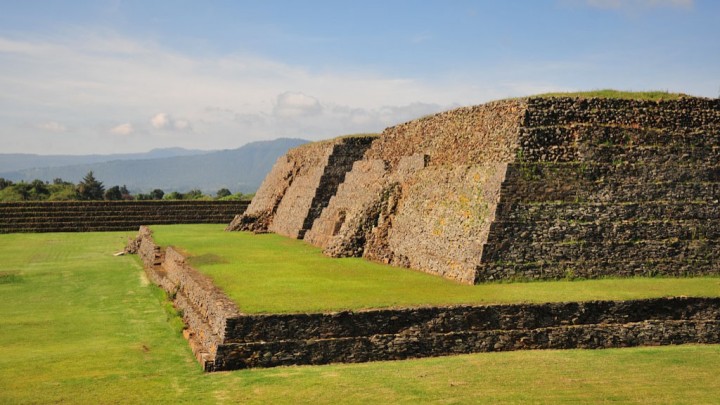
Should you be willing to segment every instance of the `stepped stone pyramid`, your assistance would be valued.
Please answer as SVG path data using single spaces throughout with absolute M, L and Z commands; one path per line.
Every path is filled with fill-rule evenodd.
M 530 97 L 456 109 L 388 128 L 378 138 L 351 137 L 302 146 L 279 159 L 244 215 L 236 217 L 229 229 L 271 231 L 309 241 L 333 257 L 359 256 L 399 266 L 408 267 L 467 283 L 504 279 L 553 279 L 571 277 L 720 274 L 720 226 L 720 100 L 687 97 L 665 101 L 644 101 L 619 99 Z

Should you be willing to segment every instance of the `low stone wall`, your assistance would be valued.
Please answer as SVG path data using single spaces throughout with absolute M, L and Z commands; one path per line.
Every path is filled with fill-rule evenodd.
M 184 256 L 171 247 L 163 249 L 155 244 L 149 228 L 142 226 L 136 239 L 129 244 L 126 250 L 130 253 L 137 253 L 142 260 L 146 273 L 151 281 L 165 290 L 177 309 L 182 313 L 183 320 L 187 327 L 185 334 L 196 357 L 206 371 L 214 369 L 217 347 L 223 344 L 227 320 L 238 317 L 240 313 L 235 304 L 216 287 L 208 277 L 198 272 L 186 263 Z
M 123 231 L 136 230 L 140 225 L 195 223 L 227 223 L 237 214 L 243 212 L 248 205 L 248 201 L 70 201 L 66 202 L 30 202 L 0 203 L 0 233 L 25 232 L 81 232 L 104 231 Z
M 535 349 L 603 348 L 694 343 L 720 344 L 720 298 L 664 298 L 626 301 L 599 301 L 564 303 L 430 307 L 370 310 L 301 314 L 244 314 L 203 275 L 187 265 L 185 258 L 174 249 L 163 250 L 154 243 L 149 228 L 142 227 L 137 239 L 128 246 L 140 255 L 150 279 L 167 291 L 180 311 L 188 328 L 186 334 L 197 357 L 207 371 L 231 370 L 253 367 L 390 360 L 480 352 Z

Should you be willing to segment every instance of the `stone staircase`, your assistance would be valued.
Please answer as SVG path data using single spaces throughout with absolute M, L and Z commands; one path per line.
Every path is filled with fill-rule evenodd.
M 311 229 L 315 221 L 320 215 L 323 209 L 328 205 L 330 200 L 336 193 L 339 186 L 344 182 L 346 175 L 352 168 L 354 163 L 362 158 L 365 152 L 375 138 L 373 137 L 357 137 L 355 138 L 348 138 L 342 143 L 337 144 L 333 146 L 333 151 L 329 157 L 323 173 L 307 214 L 303 222 L 302 228 L 298 232 L 298 238 L 302 239 L 307 231 Z

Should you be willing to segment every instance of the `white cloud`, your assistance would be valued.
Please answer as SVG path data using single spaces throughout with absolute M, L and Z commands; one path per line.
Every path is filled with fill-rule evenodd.
M 150 125 L 156 129 L 169 130 L 174 130 L 183 131 L 192 129 L 191 123 L 187 120 L 181 119 L 175 119 L 167 113 L 159 113 L 150 118 Z
M 46 131 L 60 133 L 64 132 L 67 130 L 66 126 L 57 122 L 53 121 L 40 124 L 37 127 Z
M 110 131 L 114 134 L 121 135 L 129 135 L 133 133 L 134 129 L 133 125 L 129 123 L 125 123 L 112 128 Z
M 175 121 L 174 121 L 173 125 L 175 129 L 183 131 L 183 130 L 187 130 L 191 129 L 191 125 L 188 121 L 184 120 L 177 120 Z
M 96 34 L 50 39 L 19 40 L 0 37 L 0 109 L 5 115 L 30 116 L 47 115 L 64 117 L 73 124 L 73 139 L 79 139 L 72 153 L 136 150 L 167 146 L 181 146 L 191 148 L 234 148 L 251 141 L 291 136 L 315 140 L 353 132 L 379 131 L 383 128 L 429 112 L 415 109 L 421 105 L 433 105 L 432 111 L 457 104 L 474 104 L 492 99 L 492 94 L 461 82 L 439 79 L 434 82 L 387 76 L 355 70 L 341 73 L 336 71 L 311 72 L 304 68 L 285 64 L 251 55 L 238 54 L 208 57 L 196 57 L 178 53 L 152 43 Z M 143 133 L 143 138 L 123 138 L 124 143 L 110 144 L 96 134 L 110 122 L 118 119 L 127 123 L 111 129 L 113 133 L 123 135 Z M 5 137 L 17 132 L 0 122 L 0 136 Z M 47 145 L 38 138 L 30 148 L 41 153 Z M 166 131 L 173 131 L 172 142 L 166 135 Z
M 277 96 L 277 100 L 273 112 L 277 116 L 283 118 L 290 118 L 319 115 L 322 111 L 322 107 L 317 99 L 311 96 L 296 92 L 286 92 Z
M 169 116 L 165 113 L 159 113 L 157 114 L 151 118 L 151 124 L 154 128 L 158 129 L 162 129 L 167 128 L 170 124 L 170 120 Z
M 388 126 L 458 105 L 471 105 L 499 98 L 519 96 L 562 89 L 556 83 L 569 87 L 597 88 L 607 64 L 584 59 L 520 62 L 495 68 L 472 66 L 424 79 L 386 75 L 358 68 L 340 72 L 329 69 L 315 71 L 247 54 L 197 56 L 179 53 L 154 43 L 92 32 L 81 35 L 19 40 L 0 35 L 0 137 L 19 151 L 46 153 L 50 147 L 54 153 L 103 153 L 145 150 L 156 147 L 177 146 L 206 149 L 234 148 L 252 141 L 292 136 L 315 140 L 356 132 L 377 132 Z M 630 83 L 651 88 L 654 82 L 663 83 L 665 76 L 637 84 L 638 76 L 625 71 L 605 78 L 617 87 Z M 60 122 L 72 123 L 72 142 L 61 142 L 47 132 L 64 128 Z M 36 123 L 37 117 L 58 117 L 57 126 L 32 126 L 27 132 L 28 122 Z M 140 137 L 107 137 L 108 122 L 125 123 L 112 128 L 111 132 L 119 135 L 144 134 Z M 678 90 L 692 92 L 683 82 Z M 586 5 L 588 0 L 566 0 Z M 661 4 L 687 4 L 666 1 Z M 648 70 L 643 66 L 642 79 Z
M 412 103 L 400 106 L 394 105 L 383 105 L 373 108 L 361 108 L 324 101 L 304 94 L 291 92 L 285 92 L 277 96 L 277 102 L 272 114 L 259 113 L 253 114 L 235 114 L 235 121 L 242 125 L 246 130 L 278 134 L 278 136 L 289 136 L 319 139 L 360 132 L 380 132 L 386 127 L 423 116 L 456 107 L 458 104 L 443 105 L 428 103 Z

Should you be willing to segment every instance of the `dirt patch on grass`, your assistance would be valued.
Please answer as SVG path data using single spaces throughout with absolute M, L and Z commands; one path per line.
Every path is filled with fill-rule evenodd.
M 225 257 L 215 254 L 202 254 L 204 255 L 194 256 L 190 257 L 187 259 L 190 265 L 197 266 L 217 264 L 224 264 L 229 262 Z
M 23 278 L 20 271 L 0 271 L 0 284 L 11 284 L 23 282 Z

